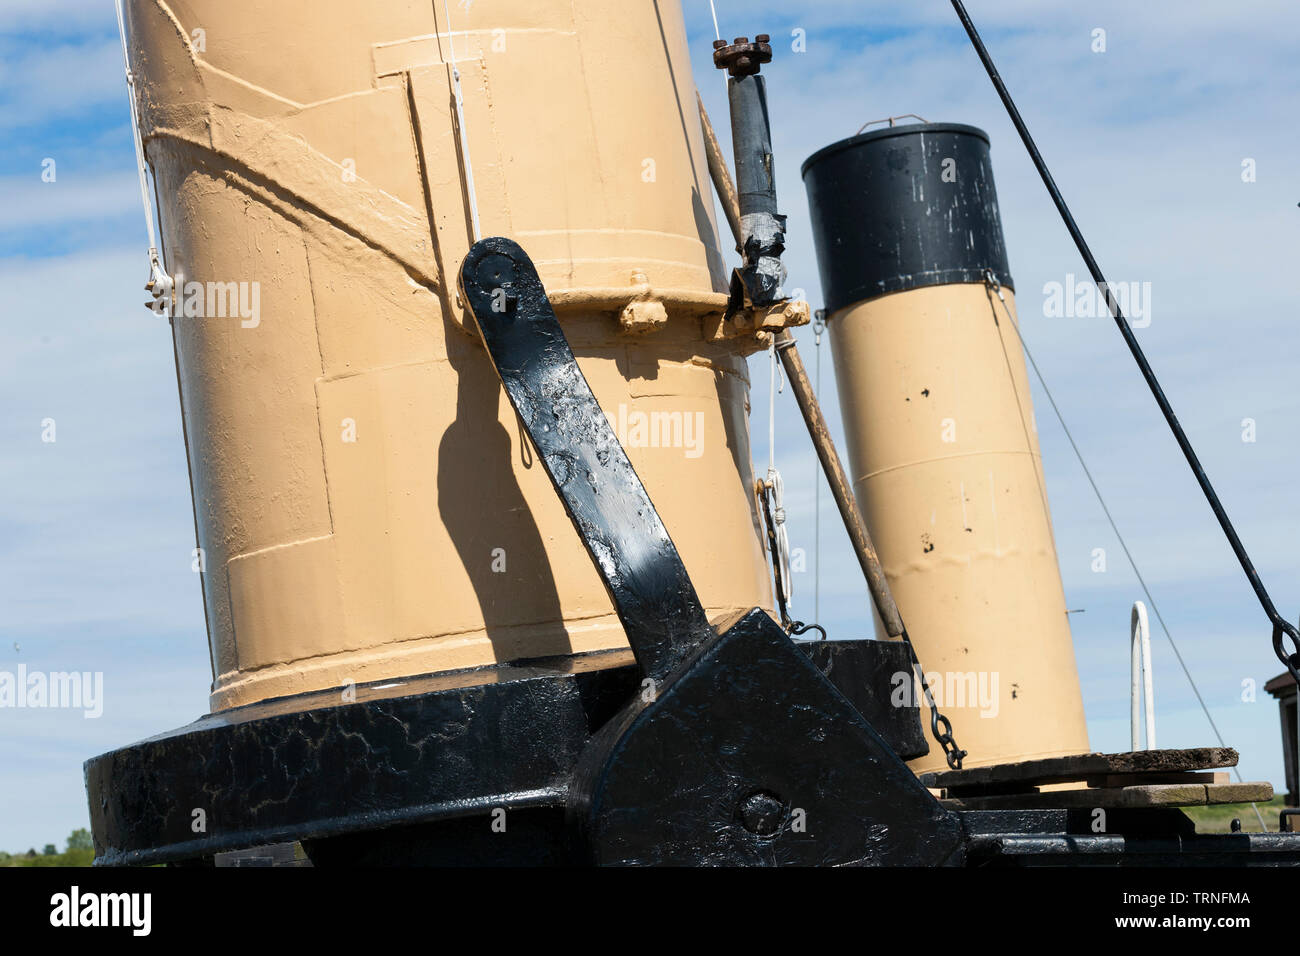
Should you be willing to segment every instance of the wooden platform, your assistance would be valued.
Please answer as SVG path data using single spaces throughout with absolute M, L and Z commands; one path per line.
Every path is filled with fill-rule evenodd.
M 1270 782 L 1234 784 L 1153 784 L 1106 788 L 1090 787 L 1067 790 L 1040 791 L 1012 794 L 946 797 L 940 800 L 941 804 L 951 809 L 968 810 L 1130 808 L 1157 807 L 1182 807 L 1253 802 L 1266 802 L 1274 796 Z
M 1212 771 L 1237 765 L 1238 753 L 1230 748 L 1197 748 L 1193 749 L 1139 751 L 1113 754 L 1089 753 L 960 770 L 922 774 L 919 779 L 926 787 L 940 791 L 941 802 L 949 808 L 967 810 L 1174 807 L 1268 801 L 1274 794 L 1270 783 L 1230 783 L 1226 773 Z M 1076 784 L 1068 789 L 1039 789 L 1060 784 Z
M 1110 775 L 1204 771 L 1236 766 L 1239 756 L 1234 749 L 1213 747 L 1176 750 L 1153 750 L 1111 754 L 1095 753 L 1072 755 L 952 771 L 933 772 L 920 775 L 921 784 L 931 788 L 952 789 L 981 788 L 1075 782 Z

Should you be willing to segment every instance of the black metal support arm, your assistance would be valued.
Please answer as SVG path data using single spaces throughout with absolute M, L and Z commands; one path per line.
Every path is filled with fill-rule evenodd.
M 461 267 L 461 288 L 508 395 L 538 450 L 540 461 L 566 506 L 575 526 L 611 596 L 639 665 L 648 677 L 660 681 L 714 632 L 675 546 L 580 369 L 554 315 L 542 284 L 522 247 L 507 238 L 488 238 L 474 244 Z
M 1150 365 L 1063 197 L 961 0 L 952 0 L 952 4 L 1060 214 L 1094 281 L 1105 296 L 1110 312 L 1153 395 L 1262 607 L 1273 626 L 1273 644 L 1276 655 L 1300 684 L 1300 632 L 1278 612 Z M 1284 637 L 1291 639 L 1292 650 L 1288 653 L 1283 643 Z

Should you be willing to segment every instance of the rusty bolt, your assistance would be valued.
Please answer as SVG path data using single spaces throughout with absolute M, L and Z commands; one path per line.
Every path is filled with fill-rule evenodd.
M 747 37 L 737 37 L 730 45 L 722 40 L 714 40 L 714 61 L 717 68 L 726 70 L 731 76 L 737 78 L 757 74 L 762 64 L 771 62 L 772 54 L 769 34 L 758 34 L 752 44 Z

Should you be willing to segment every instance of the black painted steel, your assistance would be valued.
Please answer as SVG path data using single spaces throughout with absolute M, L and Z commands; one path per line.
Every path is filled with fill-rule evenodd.
M 1062 809 L 960 811 L 961 822 L 969 841 L 967 865 L 974 867 L 1111 866 L 1300 866 L 1300 834 L 1198 834 L 1192 820 L 1181 809 L 1165 807 L 1107 809 L 1103 818 L 1090 808 Z
M 451 864 L 464 859 L 519 864 L 556 862 L 565 843 L 562 833 L 542 833 L 544 820 L 561 827 L 569 779 L 588 737 L 640 689 L 641 676 L 630 653 L 622 650 L 358 685 L 354 700 L 344 701 L 341 689 L 310 693 L 207 715 L 191 724 L 88 760 L 85 772 L 98 865 L 145 864 L 209 858 L 220 852 L 294 839 L 306 841 L 317 863 Z M 798 646 L 905 760 L 927 751 L 916 707 L 893 707 L 891 676 L 907 664 L 896 643 L 869 641 L 809 642 Z M 486 815 L 497 806 L 509 812 L 508 839 L 493 832 Z M 196 832 L 194 810 L 202 810 L 202 830 Z
M 961 0 L 951 1 L 974 47 L 1040 175 L 1043 182 L 1098 288 L 1104 290 L 1110 312 L 1168 424 L 1219 524 L 1273 628 L 1272 641 L 1275 653 L 1295 680 L 1300 684 L 1300 632 L 1278 612 L 1167 398 L 1100 268 L 1079 228 Z M 1284 638 L 1290 639 L 1292 651 L 1288 652 L 1283 645 Z
M 662 679 L 713 633 L 701 603 L 667 531 L 576 362 L 533 265 L 522 248 L 512 240 L 496 237 L 479 240 L 466 255 L 460 274 L 462 296 L 473 315 L 508 396 L 538 450 L 538 454 L 610 594 L 636 658 L 648 678 Z
M 1120 834 L 996 834 L 973 836 L 970 842 L 970 865 L 981 867 L 1103 866 L 1148 867 L 1175 864 L 1180 867 L 1294 867 L 1300 864 L 1300 841 L 1287 834 L 1258 833 L 1187 835 L 1167 837 L 1132 837 Z
M 638 678 L 629 654 L 616 652 L 357 686 L 355 702 L 343 699 L 343 688 L 256 704 L 204 716 L 194 723 L 86 761 L 85 774 L 98 864 L 143 864 L 209 856 L 223 850 L 322 837 L 485 812 L 488 808 L 560 805 L 574 764 L 593 728 L 606 721 L 636 688 Z
M 1019 835 L 1094 834 L 1100 819 L 1091 808 L 1054 809 L 983 810 L 959 810 L 963 827 L 968 835 Z M 1106 832 L 1133 837 L 1170 837 L 1195 834 L 1195 824 L 1181 809 L 1168 807 L 1107 809 L 1104 821 Z
M 744 78 L 728 80 L 729 101 L 734 152 L 737 197 L 742 220 L 745 215 L 757 213 L 778 215 L 769 117 L 764 77 L 755 74 Z
M 784 250 L 786 217 L 778 212 L 775 181 L 774 159 L 764 77 L 756 73 L 728 79 L 728 87 L 738 202 L 742 235 L 741 247 L 743 263 L 733 276 L 731 310 L 744 306 L 743 296 L 754 306 L 768 306 L 778 301 L 787 272 L 780 258 Z
M 571 826 L 584 859 L 599 865 L 956 865 L 963 863 L 965 837 L 956 814 L 942 808 L 860 714 L 838 693 L 768 614 L 756 608 L 729 624 L 650 700 L 640 694 L 597 734 L 583 755 L 569 793 Z
M 217 852 L 302 839 L 315 865 L 528 865 L 585 862 L 592 858 L 584 846 L 575 851 L 566 833 L 565 810 L 573 768 L 592 733 L 642 688 L 640 673 L 628 652 L 610 652 L 357 686 L 355 701 L 344 702 L 339 691 L 316 692 L 228 711 L 88 761 L 86 771 L 98 866 L 210 860 Z M 904 647 L 895 641 L 814 642 L 795 645 L 898 755 L 910 759 L 926 749 L 917 708 L 892 706 L 893 677 L 909 666 Z M 1091 834 L 1095 819 L 1087 810 L 959 811 L 968 836 Z M 1179 810 L 1108 810 L 1107 830 L 1130 838 L 1188 835 L 1191 825 Z M 709 749 L 724 769 L 737 766 L 724 731 L 704 725 L 692 747 Z M 774 733 L 780 723 L 742 697 L 723 702 L 726 709 L 743 714 L 757 735 Z M 811 802 L 781 793 L 785 781 L 765 776 L 767 791 L 782 797 L 782 826 L 790 825 L 784 808 Z M 929 825 L 909 812 L 876 807 L 888 826 Z M 756 677 L 747 666 L 716 676 L 731 696 L 733 687 Z M 749 851 L 780 859 L 792 850 L 757 842 Z M 791 693 L 787 703 L 803 712 L 814 695 Z M 506 832 L 493 830 L 492 810 L 506 810 Z M 673 765 L 664 776 L 682 784 L 686 767 Z M 203 832 L 195 832 L 195 809 L 203 810 Z M 869 789 L 884 785 L 875 777 L 855 785 Z M 978 861 L 988 860 L 986 840 Z
M 921 123 L 887 128 L 850 137 L 815 152 L 802 166 L 827 313 L 886 294 L 930 285 L 984 282 L 985 270 L 992 270 L 1002 284 L 1012 287 L 986 134 L 975 127 L 957 124 Z
M 913 667 L 909 648 L 902 641 L 818 640 L 796 644 L 816 666 L 902 759 L 911 760 L 928 754 L 930 749 L 922 725 L 920 700 L 912 693 Z M 906 682 L 908 692 L 902 693 L 900 689 Z

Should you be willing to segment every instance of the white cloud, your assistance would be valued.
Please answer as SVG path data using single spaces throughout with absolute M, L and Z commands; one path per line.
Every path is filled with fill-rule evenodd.
M 0 128 L 13 137 L 17 130 L 42 126 L 61 119 L 86 118 L 103 106 L 115 107 L 124 121 L 130 115 L 120 40 L 78 37 L 66 42 L 4 44 L 0 50 Z
M 143 220 L 143 212 L 138 176 L 133 173 L 94 173 L 86 176 L 78 170 L 56 166 L 56 179 L 52 182 L 43 181 L 39 166 L 28 175 L 0 177 L 0 231 L 21 229 L 53 230 L 70 223 L 100 220 L 136 213 Z
M 113 0 L 6 0 L 0 11 L 0 35 L 24 31 L 42 31 L 58 35 L 111 28 L 117 30 Z

